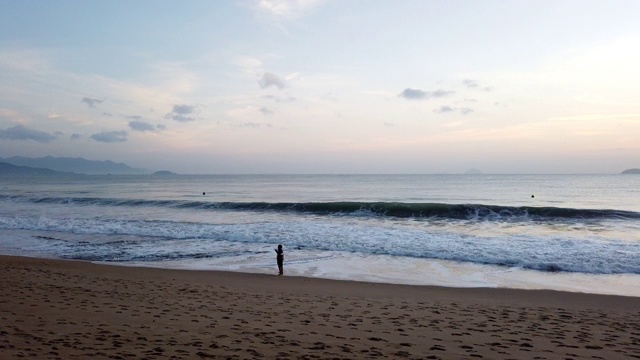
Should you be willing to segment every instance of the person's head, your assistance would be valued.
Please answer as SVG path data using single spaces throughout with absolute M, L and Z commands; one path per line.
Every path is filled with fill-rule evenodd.
M 282 245 L 278 245 L 278 249 L 282 249 Z

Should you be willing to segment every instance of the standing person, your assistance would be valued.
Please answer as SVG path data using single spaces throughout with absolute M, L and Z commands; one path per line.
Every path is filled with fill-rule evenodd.
M 277 256 L 277 266 L 278 264 L 279 274 L 277 275 L 283 275 L 283 266 L 284 254 L 282 245 L 278 245 L 278 248 L 273 250 L 276 252 Z

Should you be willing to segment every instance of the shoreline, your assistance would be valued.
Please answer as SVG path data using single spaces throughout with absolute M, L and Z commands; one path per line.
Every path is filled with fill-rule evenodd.
M 412 258 L 388 255 L 369 255 L 339 252 L 320 252 L 314 253 L 295 251 L 285 263 L 286 274 L 310 278 L 420 286 L 435 286 L 455 288 L 478 288 L 540 290 L 552 290 L 579 293 L 627 296 L 640 298 L 640 287 L 635 286 L 640 282 L 640 274 L 593 274 L 566 272 L 548 272 L 521 268 L 458 262 L 445 260 Z M 276 271 L 275 265 L 256 258 L 243 260 L 219 258 L 221 259 L 190 259 L 186 261 L 158 262 L 133 262 L 121 263 L 95 262 L 101 264 L 130 267 L 141 267 L 206 271 L 228 271 L 259 274 L 272 274 Z
M 73 260 L 55 260 L 1 255 L 0 260 L 0 282 L 4 288 L 0 296 L 0 355 L 12 358 L 23 356 L 49 359 L 129 357 L 155 359 L 173 358 L 186 359 L 229 357 L 248 358 L 375 358 L 385 356 L 395 358 L 462 358 L 479 357 L 495 359 L 561 358 L 600 358 L 640 357 L 640 299 L 634 297 L 539 290 L 492 288 L 456 288 L 416 285 L 405 285 L 220 271 L 179 270 L 105 265 Z

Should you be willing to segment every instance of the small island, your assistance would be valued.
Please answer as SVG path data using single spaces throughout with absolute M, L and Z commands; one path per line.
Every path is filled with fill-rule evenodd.
M 167 176 L 178 175 L 175 173 L 170 171 L 164 170 L 160 170 L 162 171 L 157 171 L 151 174 L 151 175 L 156 176 Z
M 628 169 L 623 171 L 621 174 L 640 174 L 640 168 L 631 168 L 633 169 Z

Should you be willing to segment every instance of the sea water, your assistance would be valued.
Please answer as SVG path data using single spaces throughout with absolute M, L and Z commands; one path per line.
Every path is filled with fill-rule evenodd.
M 423 285 L 547 289 L 640 296 L 640 176 L 630 175 L 176 175 L 96 176 L 74 175 L 46 176 L 0 176 L 0 254 L 83 260 L 117 265 L 188 269 L 209 269 L 277 274 L 274 248 L 281 243 L 285 248 L 285 275 Z

